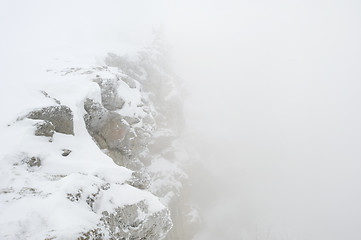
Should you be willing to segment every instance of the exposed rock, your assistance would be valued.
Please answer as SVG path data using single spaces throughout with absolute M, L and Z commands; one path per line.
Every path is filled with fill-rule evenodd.
M 151 203 L 146 200 L 142 200 L 134 203 L 115 207 L 110 210 L 102 210 L 98 213 L 101 214 L 100 221 L 96 228 L 83 233 L 76 239 L 81 240 L 93 239 L 106 240 L 121 240 L 125 239 L 144 240 L 158 240 L 164 238 L 167 233 L 172 227 L 172 222 L 170 218 L 170 212 L 165 208 L 155 209 L 150 210 L 150 205 Z M 111 188 L 116 188 L 119 186 L 106 184 L 109 186 L 102 185 L 90 192 L 86 189 L 79 189 L 73 192 L 67 193 L 67 199 L 73 202 L 86 202 L 95 214 L 99 211 L 100 204 L 104 204 L 104 201 L 107 201 L 106 192 Z
M 36 136 L 40 136 L 53 137 L 55 129 L 54 125 L 49 121 L 45 120 L 46 121 L 40 122 L 35 124 L 36 128 L 35 133 Z
M 21 209 L 29 217 L 15 226 L 16 231 L 9 235 L 5 230 L 2 236 L 15 236 L 19 232 L 21 239 L 31 235 L 35 239 L 121 240 L 156 240 L 164 239 L 172 226 L 170 209 L 176 224 L 175 229 L 168 239 L 191 239 L 191 234 L 182 233 L 188 228 L 187 219 L 189 200 L 189 194 L 179 194 L 184 185 L 183 178 L 177 172 L 180 165 L 171 164 L 179 160 L 175 150 L 175 139 L 179 136 L 178 125 L 182 121 L 181 114 L 182 105 L 172 96 L 177 95 L 177 90 L 172 83 L 173 79 L 166 76 L 167 72 L 147 58 L 131 61 L 127 58 L 111 55 L 106 61 L 109 66 L 93 67 L 89 69 L 79 68 L 71 68 L 58 72 L 66 78 L 81 75 L 82 78 L 88 78 L 89 90 L 96 81 L 100 88 L 101 102 L 96 102 L 88 98 L 84 103 L 85 114 L 84 119 L 87 131 L 102 151 L 112 158 L 116 164 L 130 168 L 124 169 L 111 163 L 96 149 L 86 149 L 97 147 L 92 144 L 88 146 L 81 145 L 84 135 L 72 136 L 72 140 L 65 146 L 63 141 L 54 141 L 51 147 L 46 146 L 42 138 L 37 138 L 40 152 L 49 167 L 39 168 L 42 164 L 40 157 L 30 157 L 37 153 L 25 154 L 28 170 L 19 164 L 24 157 L 8 160 L 12 174 L 8 174 L 5 178 L 16 191 L 0 190 L 5 201 L 12 201 L 12 210 L 24 205 L 13 200 L 19 197 L 17 186 L 27 186 L 20 190 L 23 201 L 28 203 L 27 208 Z M 38 121 L 35 135 L 52 137 L 55 131 L 60 133 L 73 134 L 73 114 L 69 107 L 61 105 L 34 110 L 25 117 L 44 121 Z M 56 226 L 48 225 L 47 212 L 33 198 L 35 194 L 47 206 L 63 207 L 58 212 L 60 225 Z M 92 92 L 77 97 L 72 104 L 77 112 L 82 112 L 80 99 L 97 95 Z M 73 155 L 75 161 L 59 161 L 60 154 L 65 157 L 70 155 L 72 150 L 77 152 L 77 156 Z M 170 164 L 169 168 L 155 164 L 159 158 Z M 23 179 L 15 181 L 19 172 L 24 172 Z M 60 101 L 43 92 L 45 96 L 60 104 Z M 38 237 L 33 235 L 44 222 Z M 71 229 L 66 224 L 69 219 L 73 219 Z M 12 212 L 5 209 L 1 211 L 12 216 Z M 53 149 L 62 149 L 63 152 L 53 153 Z M 85 130 L 80 123 L 79 132 Z M 128 169 L 139 170 L 131 173 Z M 116 70 L 112 65 L 121 68 Z
M 79 201 L 82 196 L 82 190 L 80 189 L 75 193 L 67 193 L 67 197 L 70 201 L 74 202 L 75 201 Z
M 42 94 L 46 97 L 52 99 L 58 104 L 60 105 L 62 103 L 57 99 L 52 97 L 45 91 L 41 91 Z
M 111 233 L 111 237 L 109 239 L 113 240 L 128 239 L 140 240 L 144 239 L 151 240 L 157 240 L 162 239 L 171 228 L 172 224 L 169 211 L 166 209 L 153 213 L 149 213 L 148 206 L 144 201 L 142 201 L 136 204 L 128 205 L 115 209 L 115 212 L 110 213 L 105 211 L 101 220 L 106 228 Z
M 104 240 L 104 233 L 103 235 L 100 229 L 95 229 L 93 230 L 89 230 L 88 232 L 84 233 L 79 237 L 78 236 L 77 240 Z
M 129 127 L 122 122 L 122 116 L 114 112 L 111 112 L 105 109 L 98 103 L 95 103 L 92 99 L 87 99 L 85 103 L 84 102 L 84 107 L 87 113 L 84 117 L 87 129 L 91 135 L 97 142 L 101 149 L 113 149 L 117 150 L 121 152 L 125 150 L 121 144 L 125 137 L 129 131 Z
M 32 168 L 33 167 L 40 167 L 41 165 L 41 159 L 38 157 L 32 156 L 34 157 L 25 157 L 27 158 L 23 159 L 23 163 L 27 164 L 28 166 L 28 167 Z
M 121 152 L 117 150 L 105 150 L 104 152 L 110 157 L 111 157 L 116 164 L 122 166 L 124 166 L 134 171 L 136 171 L 140 170 L 144 168 L 144 164 L 137 158 L 134 158 L 130 151 L 125 151 Z
M 125 102 L 124 101 L 118 94 L 118 84 L 117 79 L 102 79 L 98 78 L 94 81 L 97 82 L 101 89 L 101 93 L 102 105 L 108 110 L 113 111 L 122 108 Z
M 123 119 L 130 125 L 136 124 L 140 122 L 140 119 L 138 118 L 126 116 L 124 116 Z
M 150 177 L 147 173 L 143 172 L 136 172 L 138 171 L 134 172 L 133 171 L 131 179 L 128 180 L 127 183 L 132 186 L 141 189 L 148 189 L 150 185 Z
M 117 208 L 114 212 L 110 213 L 108 211 L 104 211 L 99 228 L 91 230 L 81 235 L 77 240 L 101 240 L 105 239 L 110 240 L 156 240 L 163 239 L 172 226 L 169 211 L 166 209 L 153 213 L 149 213 L 147 205 L 142 201 L 138 203 Z
M 187 177 L 185 173 L 180 174 L 173 169 L 181 169 L 181 163 L 177 163 L 179 157 L 176 153 L 175 143 L 179 138 L 184 127 L 183 108 L 183 84 L 177 80 L 168 65 L 167 57 L 164 53 L 162 43 L 155 48 L 145 49 L 134 62 L 125 57 L 113 54 L 109 54 L 105 61 L 106 64 L 111 67 L 117 67 L 128 76 L 129 79 L 134 79 L 140 83 L 141 90 L 148 94 L 145 102 L 142 98 L 142 105 L 138 104 L 143 110 L 147 114 L 140 119 L 139 123 L 130 117 L 124 117 L 124 120 L 129 124 L 130 128 L 129 134 L 125 137 L 122 143 L 130 151 L 126 152 L 135 158 L 139 158 L 145 166 L 145 170 L 150 172 L 151 182 L 151 186 L 149 190 L 160 198 L 165 205 L 168 206 L 172 214 L 172 219 L 175 225 L 166 238 L 170 240 L 179 239 L 192 239 L 199 220 L 189 220 L 190 212 L 197 211 L 190 208 L 191 204 L 191 197 L 184 189 L 188 182 Z M 158 167 L 155 159 L 163 159 L 164 163 L 168 162 L 171 167 L 169 170 L 158 171 L 164 167 Z M 150 131 L 143 127 L 133 127 L 133 125 L 138 126 L 144 126 L 148 121 L 154 122 L 156 127 Z M 152 110 L 155 114 L 151 114 Z
M 26 116 L 29 117 L 27 118 L 47 121 L 52 123 L 56 132 L 67 134 L 71 134 L 74 135 L 73 126 L 73 115 L 71 109 L 66 106 L 62 105 L 60 106 L 52 106 L 43 108 L 39 110 L 35 110 L 31 112 Z
M 63 152 L 62 155 L 63 156 L 65 157 L 69 155 L 72 151 L 68 149 L 62 149 Z
M 141 129 L 135 130 L 130 128 L 128 124 L 124 123 L 124 119 L 120 114 L 106 110 L 100 103 L 97 103 L 90 99 L 87 99 L 84 104 L 84 107 L 87 113 L 84 117 L 87 129 L 89 133 L 97 144 L 99 148 L 105 150 L 105 153 L 112 158 L 115 163 L 119 165 L 124 166 L 133 170 L 139 170 L 145 166 L 136 158 L 137 154 L 143 150 L 146 144 L 144 143 L 145 139 L 142 135 L 146 136 Z

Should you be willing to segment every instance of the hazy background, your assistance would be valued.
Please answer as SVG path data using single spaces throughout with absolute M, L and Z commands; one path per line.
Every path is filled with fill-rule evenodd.
M 248 239 L 261 239 L 352 240 L 361 239 L 361 112 L 361 1 L 216 1 L 210 1 L 188 1 L 173 5 L 173 21 L 170 30 L 174 39 L 178 72 L 191 83 L 191 95 L 187 101 L 189 123 L 199 135 L 198 142 L 203 151 L 204 163 L 219 177 L 217 185 L 211 181 L 195 181 L 206 206 L 205 221 L 208 225 L 207 231 L 199 239 Z M 210 201 L 214 201 L 213 205 L 206 205 Z
M 0 0 L 1 93 L 24 86 L 17 86 L 15 80 L 26 71 L 36 68 L 43 54 L 49 56 L 62 50 L 74 56 L 83 55 L 94 57 L 99 53 L 149 44 L 153 29 L 162 28 L 166 38 L 173 47 L 173 65 L 180 76 L 188 83 L 189 95 L 186 104 L 188 126 L 207 170 L 194 175 L 195 197 L 201 203 L 205 226 L 203 233 L 197 237 L 202 240 L 236 239 L 265 240 L 361 240 L 361 95 L 361 2 L 348 0 L 329 1 L 315 0 L 292 1 L 192 0 L 165 0 L 45 1 L 20 1 Z

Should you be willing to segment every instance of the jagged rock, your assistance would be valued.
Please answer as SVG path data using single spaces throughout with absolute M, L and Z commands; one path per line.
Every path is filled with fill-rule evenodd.
M 78 237 L 77 240 L 104 240 L 104 239 L 103 235 L 104 236 L 101 232 L 100 229 L 93 229 L 95 230 L 90 230 L 87 232 L 82 234 L 82 236 Z
M 84 107 L 87 113 L 84 117 L 87 129 L 91 135 L 102 149 L 106 149 L 117 150 L 121 152 L 125 150 L 121 143 L 129 131 L 129 127 L 122 122 L 122 116 L 114 112 L 111 112 L 105 109 L 98 103 L 95 103 L 92 99 L 87 99 L 85 103 L 84 102 Z
M 150 185 L 150 177 L 147 173 L 143 172 L 141 172 L 135 171 L 137 172 L 133 172 L 132 175 L 131 179 L 128 180 L 127 183 L 132 186 L 141 189 L 148 189 Z
M 103 185 L 99 185 L 91 191 L 89 187 L 85 187 L 85 189 L 80 189 L 67 193 L 67 199 L 72 202 L 79 202 L 78 204 L 86 203 L 94 213 L 97 213 L 101 215 L 100 220 L 95 229 L 91 229 L 81 234 L 77 239 L 82 240 L 98 239 L 101 240 L 121 240 L 125 239 L 140 240 L 155 240 L 162 239 L 172 227 L 172 222 L 170 218 L 170 212 L 165 208 L 154 208 L 154 202 L 145 199 L 137 201 L 133 203 L 116 206 L 118 205 L 110 199 L 114 198 L 112 193 L 107 193 L 110 189 L 123 188 L 113 184 L 114 185 L 107 183 Z M 101 206 L 110 200 L 114 207 L 112 208 Z M 139 177 L 138 174 L 133 175 Z M 131 190 L 134 191 L 141 191 L 139 190 Z
M 130 130 L 127 135 L 127 136 L 123 141 L 122 143 L 124 147 L 127 151 L 129 157 L 137 158 L 139 154 L 140 153 L 146 148 L 150 139 L 151 135 L 150 133 L 141 128 L 130 128 Z
M 138 118 L 126 116 L 124 116 L 123 119 L 130 125 L 136 124 L 140 122 L 140 119 Z
M 62 105 L 60 106 L 52 106 L 43 108 L 39 110 L 35 110 L 29 113 L 26 117 L 30 118 L 31 119 L 42 120 L 47 121 L 52 123 L 55 131 L 61 133 L 74 135 L 73 126 L 73 115 L 71 109 L 66 106 Z
M 117 208 L 114 212 L 110 213 L 105 211 L 101 220 L 106 228 L 111 233 L 111 237 L 109 239 L 113 240 L 128 239 L 141 240 L 145 239 L 150 240 L 157 240 L 162 239 L 171 228 L 172 224 L 169 211 L 166 209 L 152 213 L 149 213 L 148 205 L 143 201 L 141 201 L 136 204 L 126 205 L 126 206 Z
M 22 162 L 28 165 L 28 167 L 32 168 L 33 167 L 40 167 L 41 165 L 41 159 L 38 157 L 32 156 L 34 157 L 26 157 L 25 160 L 24 158 Z
M 57 99 L 52 97 L 45 91 L 39 91 L 47 98 L 53 99 L 56 103 L 60 105 L 62 103 Z
M 63 156 L 65 157 L 69 155 L 72 151 L 68 149 L 62 149 L 63 152 L 62 155 Z
M 35 124 L 36 128 L 35 133 L 36 136 L 40 136 L 53 137 L 55 129 L 54 125 L 49 121 L 48 121 L 44 120 L 46 121 L 40 122 Z
M 102 105 L 108 110 L 113 111 L 122 108 L 125 102 L 118 94 L 118 84 L 117 79 L 102 79 L 98 78 L 94 81 L 99 85 L 101 89 L 101 93 Z
M 125 151 L 121 152 L 117 150 L 106 150 L 105 152 L 108 156 L 112 158 L 113 160 L 117 165 L 124 166 L 134 171 L 140 170 L 144 168 L 144 164 L 137 158 L 135 158 L 132 156 L 130 151 Z
M 89 133 L 100 148 L 106 150 L 105 153 L 112 158 L 115 163 L 119 165 L 124 166 L 133 170 L 139 170 L 145 166 L 135 157 L 143 149 L 146 144 L 142 142 L 145 138 L 141 138 L 142 131 L 137 129 L 138 135 L 132 128 L 132 132 L 128 124 L 124 123 L 123 117 L 117 113 L 109 111 L 103 107 L 100 103 L 97 103 L 90 99 L 87 99 L 84 104 L 84 108 L 87 113 L 84 117 L 87 129 Z
M 100 228 L 90 230 L 87 232 L 82 234 L 77 240 L 105 240 L 103 239 L 112 240 L 156 240 L 163 239 L 164 237 L 172 227 L 172 222 L 170 219 L 170 212 L 166 209 L 153 213 L 149 213 L 147 205 L 142 201 L 138 203 L 116 208 L 114 212 L 110 213 L 108 211 L 104 211 L 101 220 Z

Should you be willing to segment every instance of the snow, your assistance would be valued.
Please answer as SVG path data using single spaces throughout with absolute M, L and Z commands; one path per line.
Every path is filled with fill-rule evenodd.
M 148 205 L 149 214 L 165 209 L 158 198 L 146 190 L 141 190 L 126 184 L 132 176 L 132 170 L 119 166 L 98 147 L 89 134 L 84 123 L 84 100 L 90 98 L 97 102 L 101 102 L 100 87 L 94 80 L 97 76 L 103 79 L 124 79 L 129 76 L 117 68 L 105 67 L 104 60 L 109 51 L 137 62 L 139 51 L 153 40 L 152 29 L 155 19 L 161 19 L 158 9 L 153 9 L 154 3 L 143 1 L 144 8 L 139 8 L 139 3 L 127 3 L 108 1 L 100 3 L 85 1 L 74 2 L 66 0 L 50 3 L 42 1 L 15 3 L 4 1 L 0 3 L 0 31 L 2 35 L 0 47 L 0 82 L 0 113 L 0 239 L 51 239 L 55 236 L 59 239 L 76 239 L 80 233 L 96 227 L 103 211 L 112 211 L 118 207 L 143 201 Z M 58 101 L 72 110 L 75 135 L 68 135 L 55 132 L 53 137 L 35 136 L 35 124 L 43 121 L 25 118 L 31 111 L 51 106 L 58 106 Z M 120 80 L 119 94 L 125 101 L 124 107 L 117 112 L 123 116 L 142 118 L 149 115 L 142 106 L 147 97 L 142 91 L 141 84 L 134 79 L 136 87 L 132 88 Z M 92 209 L 86 202 L 86 198 L 98 193 L 96 204 Z M 132 127 L 153 129 L 152 123 L 145 123 L 141 121 Z M 31 166 L 26 162 L 34 158 L 42 164 Z M 68 156 L 62 156 L 64 148 L 71 151 Z M 145 71 L 139 79 L 145 80 Z M 80 194 L 81 199 L 72 201 Z M 98 192 L 103 187 L 107 191 Z
M 10 77 L 15 81 L 8 83 L 2 87 L 0 98 L 1 108 L 4 116 L 0 120 L 1 133 L 0 138 L 0 158 L 1 162 L 0 175 L 0 239 L 44 239 L 56 236 L 60 239 L 74 239 L 83 231 L 96 228 L 103 211 L 114 211 L 115 208 L 144 201 L 150 206 L 148 210 L 150 214 L 165 208 L 156 197 L 146 190 L 140 190 L 125 183 L 131 177 L 132 171 L 117 165 L 105 154 L 98 147 L 87 132 L 83 118 L 85 111 L 83 105 L 86 98 L 91 98 L 97 101 L 101 101 L 100 88 L 93 80 L 97 74 L 107 78 L 114 78 L 115 74 L 105 69 L 98 68 L 94 70 L 96 65 L 79 61 L 68 62 L 57 59 L 47 64 L 42 70 L 18 67 L 19 73 Z M 74 135 L 68 135 L 55 132 L 51 142 L 48 137 L 34 135 L 35 128 L 34 124 L 41 121 L 24 118 L 30 111 L 44 107 L 57 105 L 56 100 L 67 106 L 72 110 L 74 123 Z M 141 116 L 145 114 L 140 107 L 142 97 L 139 84 L 133 89 L 123 82 L 118 90 L 127 103 L 120 113 L 127 116 Z M 107 185 L 108 189 L 97 196 L 97 200 L 92 211 L 84 198 L 98 193 L 99 189 Z M 41 161 L 41 165 L 31 167 L 24 163 L 24 159 L 38 157 Z M 72 152 L 66 157 L 62 156 L 62 149 L 68 149 Z M 68 200 L 76 198 L 78 192 L 83 200 Z M 48 98 L 41 92 L 46 92 Z M 57 67 L 48 68 L 52 65 Z

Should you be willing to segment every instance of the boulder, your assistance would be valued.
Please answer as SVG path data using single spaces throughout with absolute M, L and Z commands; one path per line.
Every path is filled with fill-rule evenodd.
M 53 137 L 55 129 L 54 125 L 49 121 L 43 121 L 35 124 L 36 128 L 35 133 L 36 136 L 40 136 Z
M 26 117 L 31 119 L 42 120 L 49 122 L 54 126 L 54 130 L 59 133 L 69 134 L 74 135 L 73 124 L 73 115 L 71 110 L 69 107 L 62 105 L 58 106 L 53 106 L 47 107 L 37 110 L 35 110 L 29 113 Z M 43 130 L 38 130 L 38 134 L 50 134 L 50 128 L 51 128 L 49 124 L 38 127 Z
M 62 149 L 62 156 L 67 157 L 72 151 L 69 149 Z
M 122 108 L 125 102 L 118 94 L 118 80 L 116 79 L 102 79 L 98 78 L 94 81 L 99 85 L 101 89 L 101 93 L 102 105 L 108 110 L 113 111 Z
M 97 103 L 90 99 L 87 99 L 84 104 L 84 108 L 87 113 L 84 117 L 84 122 L 85 120 L 87 130 L 101 150 L 106 150 L 105 153 L 112 158 L 115 163 L 119 165 L 124 166 L 133 170 L 141 170 L 145 165 L 139 160 L 138 156 L 145 148 L 150 138 L 150 134 L 141 128 L 132 128 L 126 120 L 131 121 L 129 119 L 136 121 L 136 118 L 126 118 L 115 112 L 108 111 L 99 103 Z
M 107 149 L 112 150 L 125 151 L 122 142 L 129 131 L 129 127 L 123 123 L 121 115 L 114 112 L 111 112 L 103 108 L 102 104 L 96 103 L 92 99 L 87 99 L 84 104 L 84 107 L 87 113 L 84 117 L 87 129 L 90 134 L 94 139 L 97 143 L 101 149 Z

